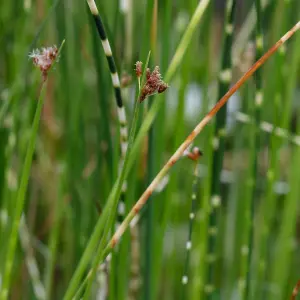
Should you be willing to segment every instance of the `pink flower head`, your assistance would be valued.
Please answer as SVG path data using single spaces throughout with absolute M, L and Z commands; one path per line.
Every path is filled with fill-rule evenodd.
M 29 55 L 30 58 L 32 58 L 34 64 L 40 69 L 42 73 L 44 78 L 46 78 L 47 74 L 47 73 L 57 58 L 58 52 L 58 50 L 56 46 L 51 46 L 53 47 L 42 48 L 41 50 L 37 49 L 32 51 Z
M 135 65 L 136 67 L 135 72 L 136 70 L 136 75 L 137 77 L 141 77 L 142 75 L 142 63 L 141 61 L 137 61 Z
M 149 68 L 147 68 L 146 73 L 146 82 L 141 90 L 140 101 L 141 102 L 146 99 L 146 97 L 150 96 L 157 93 L 161 93 L 165 91 L 168 87 L 168 84 L 163 81 L 161 76 L 160 71 L 158 66 L 156 66 L 152 72 L 152 74 Z

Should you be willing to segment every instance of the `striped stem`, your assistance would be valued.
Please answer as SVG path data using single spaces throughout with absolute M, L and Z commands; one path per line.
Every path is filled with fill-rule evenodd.
M 126 152 L 128 144 L 128 134 L 126 114 L 122 98 L 119 77 L 110 44 L 108 40 L 104 25 L 98 11 L 96 4 L 94 0 L 87 0 L 88 5 L 93 16 L 97 30 L 99 34 L 105 55 L 106 56 L 110 72 L 114 90 L 117 107 L 118 118 L 120 126 L 121 150 L 121 156 L 119 166 L 119 174 L 123 165 Z M 125 197 L 127 186 L 126 180 L 123 182 L 122 188 L 118 210 L 118 217 L 117 215 L 118 222 L 122 222 L 125 212 Z
M 218 216 L 219 207 L 221 202 L 220 189 L 220 175 L 223 163 L 224 147 L 226 132 L 226 120 L 227 108 L 225 103 L 216 118 L 215 136 L 213 139 L 214 150 L 213 157 L 212 175 L 211 198 L 211 209 L 209 217 L 208 253 L 208 262 L 207 285 L 205 290 L 210 300 L 215 289 L 214 282 L 214 266 L 216 262 L 216 242 L 217 238 Z M 226 6 L 224 30 L 224 50 L 222 56 L 221 70 L 219 76 L 218 98 L 220 98 L 228 89 L 230 85 L 232 77 L 232 69 L 231 51 L 233 39 L 234 19 L 236 0 L 228 0 Z
M 85 289 L 84 299 L 89 299 L 92 285 L 94 277 L 100 266 L 103 261 L 103 256 L 102 254 L 105 248 L 105 244 L 108 239 L 110 231 L 112 227 L 114 220 L 114 212 L 116 212 L 117 208 L 118 201 L 120 197 L 121 192 L 123 183 L 126 178 L 126 173 L 128 166 L 130 156 L 135 136 L 138 120 L 139 111 L 141 99 L 144 90 L 150 83 L 150 81 L 153 85 L 154 81 L 159 87 L 162 83 L 165 84 L 161 79 L 161 75 L 158 71 L 158 67 L 150 74 L 148 67 L 151 52 L 149 52 L 147 58 L 144 71 L 141 80 L 143 88 L 138 90 L 136 99 L 134 104 L 134 108 L 133 117 L 130 130 L 128 145 L 125 156 L 124 163 L 115 186 L 113 188 L 106 205 L 109 209 L 108 215 L 112 213 L 112 217 L 108 217 L 106 221 L 103 229 L 102 238 L 101 238 L 91 272 L 89 272 L 87 286 L 86 291 Z M 69 298 L 68 293 L 70 294 L 74 291 L 67 291 L 65 298 L 67 299 Z M 141 76 L 141 74 L 137 74 L 137 78 Z
M 93 16 L 98 33 L 100 37 L 103 48 L 108 64 L 110 72 L 116 100 L 118 117 L 120 128 L 120 132 L 121 154 L 118 173 L 120 174 L 122 168 L 124 163 L 125 155 L 127 150 L 128 144 L 128 134 L 126 114 L 122 99 L 120 83 L 119 77 L 110 45 L 103 23 L 98 11 L 96 4 L 94 0 L 87 0 L 88 5 Z M 122 185 L 121 193 L 118 205 L 117 216 L 117 225 L 122 222 L 125 214 L 125 198 L 127 187 L 127 183 L 125 179 Z M 99 272 L 103 271 L 109 267 L 103 266 L 99 268 Z M 103 273 L 103 276 L 97 275 L 106 278 L 106 284 L 108 284 L 108 279 Z M 106 275 L 109 273 L 106 271 Z
M 189 280 L 189 276 L 188 272 L 190 260 L 190 256 L 192 245 L 192 235 L 195 216 L 196 209 L 197 191 L 198 178 L 199 174 L 198 175 L 199 170 L 198 159 L 200 156 L 195 159 L 194 174 L 191 199 L 192 199 L 191 204 L 191 209 L 189 215 L 189 219 L 188 238 L 186 244 L 186 254 L 184 266 L 184 270 L 183 275 L 181 281 L 182 285 L 182 290 L 181 299 L 186 299 L 186 294 L 185 294 L 187 283 L 188 285 Z M 201 155 L 201 153 L 199 149 L 197 147 L 196 151 Z
M 251 77 L 256 70 L 260 67 L 277 51 L 279 47 L 287 41 L 296 31 L 300 29 L 300 21 L 289 31 L 274 45 L 243 75 L 215 105 L 199 123 L 171 157 L 138 200 L 114 234 L 103 253 L 102 258 L 105 258 L 108 254 L 117 244 L 125 231 L 130 225 L 131 222 L 145 204 L 159 183 L 162 179 L 183 154 L 184 152 L 203 129 L 223 106 L 236 91 Z

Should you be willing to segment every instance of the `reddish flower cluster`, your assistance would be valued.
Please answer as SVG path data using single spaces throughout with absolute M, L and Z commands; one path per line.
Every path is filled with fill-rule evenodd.
M 54 62 L 57 58 L 58 52 L 58 50 L 56 46 L 51 47 L 43 48 L 42 48 L 41 52 L 39 49 L 33 50 L 33 52 L 29 54 L 29 57 L 33 59 L 33 63 L 40 69 L 43 75 L 44 79 L 45 79 L 49 70 Z
M 153 71 L 152 74 L 149 68 L 147 68 L 146 73 L 146 82 L 143 87 L 141 91 L 140 98 L 140 102 L 141 102 L 146 99 L 146 97 L 150 96 L 157 93 L 161 93 L 165 91 L 168 87 L 168 84 L 164 82 L 161 78 L 161 75 L 159 71 L 160 71 L 158 66 L 156 66 Z

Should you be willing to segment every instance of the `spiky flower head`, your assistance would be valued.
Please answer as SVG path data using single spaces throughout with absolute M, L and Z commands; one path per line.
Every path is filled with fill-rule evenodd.
M 135 65 L 136 67 L 135 72 L 136 70 L 136 75 L 138 78 L 142 76 L 142 63 L 141 61 L 137 61 Z
M 32 58 L 34 64 L 39 68 L 42 73 L 44 79 L 46 79 L 48 71 L 49 71 L 54 62 L 57 58 L 58 54 L 58 50 L 56 46 L 51 46 L 53 47 L 42 48 L 41 50 L 37 49 L 32 51 L 29 55 L 30 58 Z
M 149 68 L 147 68 L 146 73 L 146 81 L 141 91 L 140 99 L 139 99 L 141 103 L 147 97 L 157 93 L 161 93 L 165 91 L 168 87 L 168 84 L 163 81 L 161 76 L 160 71 L 158 66 L 156 66 L 152 72 L 152 74 Z

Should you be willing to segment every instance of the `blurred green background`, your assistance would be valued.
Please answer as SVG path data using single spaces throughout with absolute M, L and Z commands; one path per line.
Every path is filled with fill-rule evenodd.
M 300 72 L 300 32 L 298 32 L 236 93 L 194 142 L 205 153 L 197 165 L 198 177 L 191 254 L 188 269 L 189 279 L 186 285 L 182 284 L 187 252 L 186 248 L 195 164 L 184 157 L 171 169 L 165 185 L 156 190 L 141 213 L 137 229 L 137 249 L 128 231 L 114 253 L 108 271 L 100 273 L 93 285 L 93 299 L 288 299 L 300 275 L 300 223 L 299 212 L 300 180 L 300 122 L 299 118 Z M 20 228 L 18 245 L 13 267 L 9 299 L 62 299 L 118 174 L 120 154 L 119 124 L 110 73 L 97 31 L 85 0 L 13 0 L 0 3 L 0 290 L 17 192 L 37 101 L 37 91 L 42 77 L 28 56 L 33 49 L 65 43 L 59 61 L 49 75 L 45 92 L 45 99 Z M 154 121 L 131 159 L 133 164 L 128 177 L 126 199 L 126 212 L 130 209 L 170 156 L 212 106 L 249 67 L 300 19 L 300 4 L 298 0 L 241 1 L 149 0 L 112 0 L 96 2 L 107 32 L 123 87 L 122 92 L 129 126 L 132 118 L 136 84 L 134 65 L 137 60 L 145 61 L 151 49 L 150 68 L 159 65 L 163 78 L 184 34 L 191 32 L 191 40 L 185 40 L 186 51 L 173 74 L 166 93 L 147 99 L 141 104 L 138 131 L 155 101 L 161 102 Z M 198 5 L 207 2 L 202 17 L 193 30 L 189 32 L 188 25 Z

